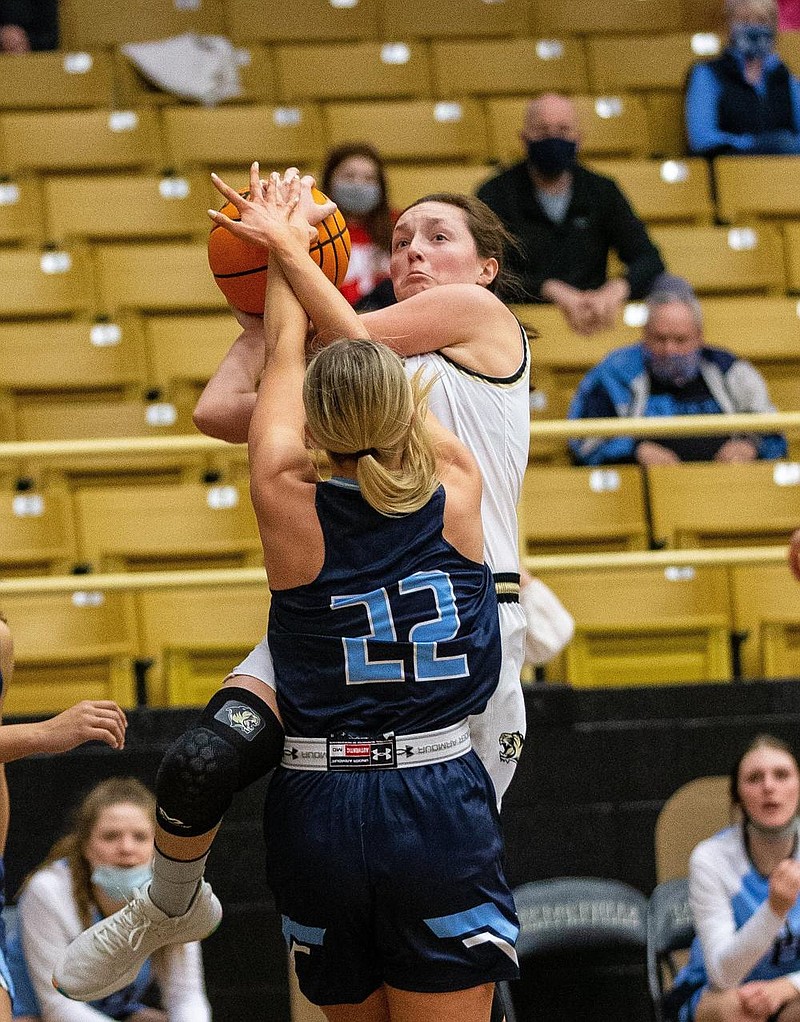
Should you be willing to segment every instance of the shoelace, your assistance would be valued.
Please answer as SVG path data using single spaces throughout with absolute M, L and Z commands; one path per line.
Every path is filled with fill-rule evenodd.
M 137 900 L 132 900 L 122 909 L 106 920 L 106 925 L 99 928 L 94 936 L 94 940 L 105 953 L 112 954 L 127 947 L 135 951 L 139 949 L 144 935 L 152 924 L 152 920 L 144 913 L 141 901 Z

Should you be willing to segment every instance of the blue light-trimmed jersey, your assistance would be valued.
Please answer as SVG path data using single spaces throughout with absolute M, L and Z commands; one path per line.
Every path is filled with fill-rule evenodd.
M 407 734 L 436 729 L 482 711 L 498 683 L 501 654 L 497 604 L 491 570 L 462 556 L 442 536 L 445 493 L 440 486 L 423 509 L 395 519 L 379 514 L 363 499 L 355 481 L 336 479 L 317 485 L 316 507 L 326 547 L 323 568 L 314 583 L 272 593 L 268 635 L 277 681 L 278 701 L 287 734 L 322 737 L 342 731 L 364 736 L 389 732 Z

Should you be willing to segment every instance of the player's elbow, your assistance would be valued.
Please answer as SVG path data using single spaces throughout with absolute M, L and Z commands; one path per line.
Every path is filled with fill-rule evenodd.
M 240 422 L 237 415 L 232 414 L 231 409 L 227 404 L 209 395 L 202 394 L 192 414 L 192 420 L 196 428 L 205 435 L 233 443 L 243 443 L 247 441 L 247 434 L 248 422 Z

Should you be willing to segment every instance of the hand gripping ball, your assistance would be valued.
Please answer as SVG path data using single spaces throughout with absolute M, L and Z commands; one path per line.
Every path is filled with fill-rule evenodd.
M 266 248 L 250 244 L 236 237 L 223 227 L 214 224 L 210 232 L 208 242 L 208 259 L 215 281 L 229 302 L 239 310 L 255 315 L 263 315 L 269 252 Z M 342 214 L 337 210 L 317 225 L 318 241 L 311 245 L 309 254 L 332 282 L 338 287 L 343 281 L 347 271 L 351 246 L 349 234 Z M 232 220 L 239 220 L 238 211 L 232 203 L 227 203 L 220 210 Z M 312 193 L 316 202 L 320 204 L 327 201 L 326 195 L 313 188 Z M 247 197 L 249 192 L 244 190 L 240 193 Z

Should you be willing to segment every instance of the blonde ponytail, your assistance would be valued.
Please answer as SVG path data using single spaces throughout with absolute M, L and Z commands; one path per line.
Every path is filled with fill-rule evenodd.
M 387 347 L 370 340 L 340 340 L 330 345 L 314 357 L 307 370 L 303 394 L 309 428 L 317 443 L 333 456 L 357 457 L 356 476 L 364 499 L 381 514 L 392 516 L 409 514 L 426 505 L 438 484 L 434 450 L 425 422 L 430 384 L 424 385 L 419 372 L 409 383 L 401 359 Z

